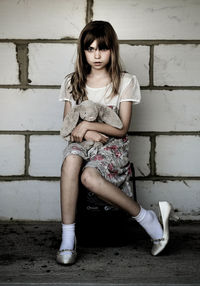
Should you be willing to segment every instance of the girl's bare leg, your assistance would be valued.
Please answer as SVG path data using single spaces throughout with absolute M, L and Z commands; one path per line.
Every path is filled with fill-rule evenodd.
M 60 189 L 61 209 L 62 223 L 65 224 L 71 224 L 75 222 L 76 207 L 78 194 L 78 190 L 79 176 L 80 170 L 82 163 L 82 159 L 80 156 L 76 155 L 69 155 L 65 160 L 62 166 L 61 173 Z
M 153 211 L 144 209 L 136 202 L 125 194 L 118 188 L 111 183 L 105 180 L 95 168 L 91 168 L 87 167 L 84 171 L 81 177 L 82 183 L 91 191 L 95 193 L 101 197 L 105 200 L 111 202 L 111 203 L 120 207 L 126 211 L 135 218 L 138 223 L 142 226 L 152 239 L 161 239 L 163 235 L 163 230 L 158 220 L 156 215 Z
M 139 214 L 140 210 L 140 205 L 131 198 L 130 198 L 125 194 L 117 187 L 103 178 L 95 168 L 87 167 L 83 172 L 81 178 L 83 185 L 91 191 L 103 198 L 105 200 L 111 202 L 111 203 L 120 207 L 126 211 L 131 215 L 133 216 L 137 216 Z

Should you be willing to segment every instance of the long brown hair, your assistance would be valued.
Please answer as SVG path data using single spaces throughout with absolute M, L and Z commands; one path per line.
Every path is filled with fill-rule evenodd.
M 103 21 L 93 21 L 88 23 L 81 32 L 79 37 L 77 49 L 77 58 L 75 68 L 75 72 L 69 75 L 71 79 L 71 92 L 74 99 L 77 103 L 79 103 L 87 98 L 86 90 L 85 89 L 87 77 L 91 70 L 90 66 L 87 62 L 84 51 L 88 49 L 95 39 L 97 43 L 99 49 L 108 49 L 111 51 L 111 55 L 110 60 L 106 68 L 110 76 L 112 84 L 112 90 L 111 97 L 117 95 L 119 88 L 120 84 L 120 80 L 122 69 L 119 60 L 119 48 L 118 39 L 116 34 L 113 28 L 109 22 Z

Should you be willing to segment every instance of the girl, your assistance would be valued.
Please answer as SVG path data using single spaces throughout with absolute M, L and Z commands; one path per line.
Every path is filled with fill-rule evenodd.
M 146 210 L 133 200 L 129 182 L 130 172 L 130 165 L 128 159 L 128 139 L 126 135 L 128 130 L 131 118 L 132 103 L 140 103 L 140 88 L 136 76 L 122 72 L 119 62 L 119 47 L 116 33 L 110 23 L 103 21 L 93 21 L 86 25 L 79 37 L 75 72 L 67 76 L 61 85 L 60 96 L 60 101 L 65 101 L 64 116 L 69 112 L 70 108 L 84 100 L 88 99 L 114 108 L 119 115 L 123 125 L 123 129 L 118 129 L 104 123 L 89 122 L 83 121 L 76 126 L 71 134 L 71 141 L 75 142 L 64 149 L 64 159 L 61 172 L 61 203 L 62 225 L 62 240 L 60 248 L 57 254 L 57 262 L 63 264 L 73 264 L 76 259 L 75 216 L 78 193 L 78 185 L 80 175 L 82 183 L 86 188 L 102 198 L 106 201 L 127 211 L 146 231 L 153 240 L 152 254 L 156 255 L 162 251 L 168 242 L 169 237 L 168 222 L 171 206 L 166 202 L 159 203 L 163 225 L 163 230 L 154 212 L 150 210 Z M 88 159 L 84 158 L 84 151 L 77 147 L 78 143 L 84 140 L 90 140 L 102 142 L 103 144 L 98 153 Z

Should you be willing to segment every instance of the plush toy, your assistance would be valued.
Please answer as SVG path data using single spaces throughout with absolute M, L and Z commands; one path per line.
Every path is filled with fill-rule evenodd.
M 68 112 L 64 119 L 62 127 L 60 131 L 61 136 L 66 139 L 64 140 L 70 141 L 70 135 L 73 130 L 81 120 L 88 121 L 104 122 L 105 123 L 117 128 L 122 129 L 123 125 L 120 119 L 114 110 L 108 107 L 98 103 L 96 103 L 90 100 L 86 100 L 81 103 L 81 104 L 74 107 Z M 80 144 L 86 148 L 90 148 L 91 146 L 94 142 L 84 141 L 80 143 Z M 96 142 L 99 143 L 101 142 Z

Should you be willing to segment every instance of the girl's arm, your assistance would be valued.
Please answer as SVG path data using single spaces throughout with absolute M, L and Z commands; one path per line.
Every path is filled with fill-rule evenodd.
M 84 136 L 87 131 L 90 130 L 96 131 L 110 136 L 117 137 L 124 137 L 127 132 L 128 131 L 131 119 L 132 109 L 132 102 L 128 101 L 125 101 L 120 103 L 120 107 L 119 114 L 121 120 L 123 124 L 123 128 L 121 129 L 116 128 L 104 123 L 89 122 L 85 121 L 81 122 L 72 132 L 72 139 L 77 142 L 82 142 Z
M 63 120 L 71 108 L 71 102 L 69 101 L 65 101 L 64 109 L 63 116 Z
M 92 131 L 88 130 L 85 135 L 85 139 L 88 140 L 93 140 L 91 141 L 106 143 L 108 139 L 108 137 L 103 135 L 104 134 L 98 133 L 100 132 Z M 71 102 L 67 101 L 66 101 L 64 107 L 63 118 L 63 120 L 71 108 Z M 74 141 L 73 137 L 72 136 L 72 141 Z

